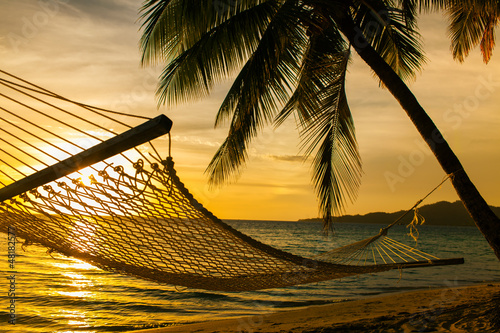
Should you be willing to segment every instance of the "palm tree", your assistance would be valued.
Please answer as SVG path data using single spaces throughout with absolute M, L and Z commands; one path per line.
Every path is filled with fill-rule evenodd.
M 475 222 L 500 259 L 500 220 L 491 210 L 468 177 L 460 162 L 403 80 L 411 79 L 425 61 L 420 45 L 416 25 L 417 1 L 409 0 L 147 0 L 142 8 L 143 32 L 141 43 L 144 65 L 164 60 L 167 64 L 161 76 L 158 89 L 159 103 L 169 105 L 208 94 L 215 83 L 235 72 L 239 71 L 216 117 L 216 126 L 230 120 L 228 136 L 213 158 L 207 169 L 211 184 L 221 184 L 237 173 L 247 159 L 247 146 L 265 124 L 274 123 L 278 125 L 293 113 L 298 120 L 305 156 L 313 155 L 313 179 L 326 229 L 330 226 L 334 215 L 341 213 L 347 201 L 355 198 L 360 182 L 361 162 L 355 137 L 354 127 L 345 92 L 345 77 L 352 50 L 358 53 L 402 106 L 437 158 Z M 447 8 L 445 1 L 421 1 L 424 8 Z

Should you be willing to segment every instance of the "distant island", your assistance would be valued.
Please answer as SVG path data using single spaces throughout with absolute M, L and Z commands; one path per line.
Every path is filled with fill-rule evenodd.
M 418 213 L 425 218 L 425 225 L 437 225 L 460 226 L 474 226 L 475 224 L 460 200 L 455 202 L 440 201 L 433 204 L 425 205 L 418 208 Z M 399 218 L 405 212 L 404 210 L 392 213 L 378 212 L 370 213 L 363 215 L 346 215 L 334 218 L 335 223 L 356 223 L 379 224 L 388 224 Z M 400 224 L 406 224 L 410 223 L 414 216 L 413 212 L 411 212 L 401 220 Z M 319 218 L 311 218 L 307 219 L 300 219 L 299 222 L 314 222 L 323 221 Z M 491 207 L 494 213 L 500 217 L 500 207 Z

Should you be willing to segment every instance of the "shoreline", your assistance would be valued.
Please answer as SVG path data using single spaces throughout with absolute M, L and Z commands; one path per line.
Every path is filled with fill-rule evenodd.
M 135 330 L 129 333 L 180 333 L 197 332 L 201 333 L 216 332 L 347 332 L 355 331 L 364 332 L 454 332 L 487 332 L 500 331 L 500 282 L 494 281 L 466 286 L 455 287 L 452 282 L 448 282 L 446 288 L 436 288 L 386 294 L 324 305 L 315 305 L 299 309 L 274 312 L 257 315 L 195 323 L 178 324 L 166 327 Z

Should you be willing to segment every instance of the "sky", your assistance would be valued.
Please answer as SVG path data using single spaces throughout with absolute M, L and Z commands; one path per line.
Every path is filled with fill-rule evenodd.
M 230 85 L 230 80 L 217 86 L 209 97 L 170 108 L 157 107 L 155 96 L 156 83 L 161 67 L 142 67 L 140 61 L 139 39 L 141 34 L 139 12 L 142 0 L 42 0 L 38 1 L 16 0 L 1 0 L 0 5 L 0 68 L 74 100 L 101 107 L 152 117 L 162 113 L 172 119 L 173 155 L 180 178 L 198 200 L 217 216 L 224 219 L 294 220 L 318 216 L 318 206 L 311 182 L 310 162 L 303 159 L 295 123 L 292 119 L 276 129 L 269 125 L 250 146 L 248 161 L 237 181 L 215 189 L 209 188 L 205 169 L 227 133 L 227 127 L 214 128 L 215 115 Z M 428 61 L 410 87 L 421 104 L 442 132 L 480 192 L 490 205 L 500 206 L 500 153 L 500 113 L 497 107 L 500 103 L 500 59 L 495 52 L 489 64 L 484 64 L 477 48 L 462 65 L 452 59 L 445 16 L 436 13 L 422 16 L 419 24 Z M 410 208 L 443 180 L 446 176 L 404 112 L 388 91 L 381 88 L 368 67 L 354 55 L 347 78 L 347 95 L 355 123 L 360 152 L 363 160 L 363 177 L 357 200 L 346 208 L 345 214 L 361 214 L 377 211 L 394 211 Z M 427 204 L 443 200 L 454 201 L 459 199 L 449 181 L 423 203 Z

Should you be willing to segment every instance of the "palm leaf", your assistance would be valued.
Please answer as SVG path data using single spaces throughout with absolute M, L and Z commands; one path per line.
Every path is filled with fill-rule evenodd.
M 450 5 L 451 0 L 420 0 L 419 2 L 419 6 L 421 11 L 428 12 L 440 10 L 444 9 L 449 5 Z
M 146 19 L 142 26 L 144 31 L 140 41 L 140 47 L 143 51 L 142 60 L 143 63 L 150 63 L 155 62 L 160 59 L 164 49 L 167 48 L 165 44 L 171 39 L 169 27 L 170 20 L 166 19 L 167 13 L 167 9 L 171 1 L 171 0 L 160 1 L 158 0 L 151 0 L 145 2 L 141 10 L 142 13 L 141 18 Z
M 141 16 L 143 32 L 140 44 L 143 54 L 143 62 L 170 61 L 170 57 L 175 57 L 190 47 L 200 39 L 202 35 L 240 13 L 266 2 L 281 2 L 270 0 L 244 0 L 239 1 L 225 0 L 146 0 L 141 8 Z
M 414 78 L 416 73 L 420 70 L 426 59 L 424 55 L 420 40 L 420 36 L 416 29 L 415 24 L 408 25 L 406 22 L 414 20 L 412 12 L 415 8 L 409 8 L 405 11 L 398 8 L 390 6 L 390 1 L 370 1 L 370 6 L 361 5 L 357 9 L 354 20 L 367 40 L 372 46 L 384 59 L 400 77 L 406 80 Z
M 321 106 L 300 133 L 303 139 L 303 147 L 306 157 L 317 151 L 312 161 L 313 173 L 313 182 L 319 201 L 320 211 L 324 221 L 325 230 L 332 226 L 332 216 L 341 214 L 349 201 L 354 201 L 360 184 L 361 172 L 361 160 L 357 146 L 354 127 L 345 92 L 345 77 L 348 60 L 348 52 L 338 54 L 329 56 L 328 66 L 322 67 L 335 72 L 337 76 L 331 76 L 331 81 L 325 85 L 318 97 Z
M 219 110 L 216 120 L 216 127 L 225 120 L 232 118 L 227 138 L 210 163 L 207 169 L 210 184 L 215 185 L 221 184 L 237 173 L 241 165 L 245 163 L 247 146 L 251 140 L 265 124 L 269 123 L 273 118 L 281 104 L 286 103 L 290 97 L 290 93 L 295 85 L 306 40 L 303 27 L 299 24 L 300 9 L 297 12 L 296 0 L 289 0 L 283 4 L 272 19 L 261 39 L 257 48 L 240 72 L 229 91 Z
M 493 49 L 495 45 L 495 29 L 498 24 L 498 16 L 494 14 L 490 14 L 488 18 L 487 24 L 480 44 L 481 53 L 483 54 L 483 62 L 488 63 L 491 58 Z
M 323 33 L 310 36 L 309 43 L 305 52 L 304 60 L 298 78 L 298 84 L 293 94 L 283 109 L 275 119 L 275 126 L 280 126 L 295 110 L 298 122 L 303 126 L 307 126 L 313 116 L 321 107 L 322 101 L 320 97 L 325 86 L 336 79 L 338 77 L 337 66 L 332 66 L 328 58 L 325 59 L 325 54 L 341 54 L 347 50 L 347 44 L 342 37 L 338 30 L 332 26 Z
M 435 10 L 445 10 L 448 16 L 449 22 L 449 33 L 451 40 L 451 46 L 453 57 L 460 62 L 463 62 L 473 48 L 479 45 L 483 56 L 483 61 L 486 63 L 490 60 L 495 43 L 495 39 L 494 30 L 498 24 L 498 19 L 500 15 L 500 3 L 496 0 L 421 0 L 420 5 L 422 10 L 430 11 Z
M 452 43 L 452 53 L 454 58 L 461 62 L 463 62 L 468 55 L 472 48 L 480 43 L 484 31 L 486 27 L 486 22 L 483 16 L 475 9 L 471 7 L 453 6 L 448 11 L 450 23 L 449 30 L 450 36 Z
M 470 1 L 467 7 L 463 4 L 450 5 L 447 10 L 449 17 L 449 31 L 452 44 L 452 53 L 454 58 L 462 63 L 475 46 L 480 45 L 483 56 L 483 60 L 487 63 L 491 57 L 492 51 L 495 45 L 494 28 L 497 27 L 499 14 L 498 4 L 491 1 Z
M 398 6 L 398 8 L 401 8 L 401 15 L 403 16 L 406 26 L 407 26 L 412 29 L 415 29 L 416 25 L 418 6 L 419 1 L 417 0 L 397 0 Z
M 214 6 L 210 7 L 209 13 L 205 13 L 203 21 L 194 28 L 186 29 L 185 25 L 177 26 L 176 21 L 181 16 L 183 21 L 196 20 L 199 15 L 193 14 L 182 16 L 186 6 L 172 5 L 164 10 L 161 19 L 148 18 L 145 32 L 153 31 L 143 36 L 143 55 L 151 56 L 153 51 L 159 53 L 158 49 L 147 47 L 147 41 L 152 45 L 160 43 L 163 47 L 160 57 L 172 58 L 160 77 L 160 81 L 157 92 L 160 104 L 166 103 L 168 105 L 207 95 L 215 84 L 240 66 L 256 48 L 261 37 L 267 26 L 267 23 L 275 12 L 278 1 L 268 1 L 253 7 L 237 12 L 231 17 L 221 19 L 220 15 Z M 164 35 L 160 35 L 164 28 L 170 33 Z M 156 35 L 161 41 L 153 41 Z M 176 1 L 184 4 L 190 1 Z M 159 9 L 153 12 L 158 16 Z M 154 23 L 157 29 L 150 28 Z M 259 1 L 249 1 L 255 4 Z M 212 16 L 212 20 L 205 18 Z M 161 26 L 166 23 L 166 27 Z
M 296 114 L 301 127 L 302 147 L 306 157 L 315 153 L 312 163 L 313 184 L 319 200 L 320 212 L 323 218 L 325 232 L 332 226 L 333 216 L 341 213 L 349 201 L 354 200 L 360 184 L 361 172 L 361 161 L 355 137 L 354 126 L 345 93 L 345 79 L 349 57 L 347 46 L 335 26 L 331 27 L 320 34 L 311 36 L 300 73 L 298 85 L 294 93 L 276 119 L 277 126 L 292 114 Z

